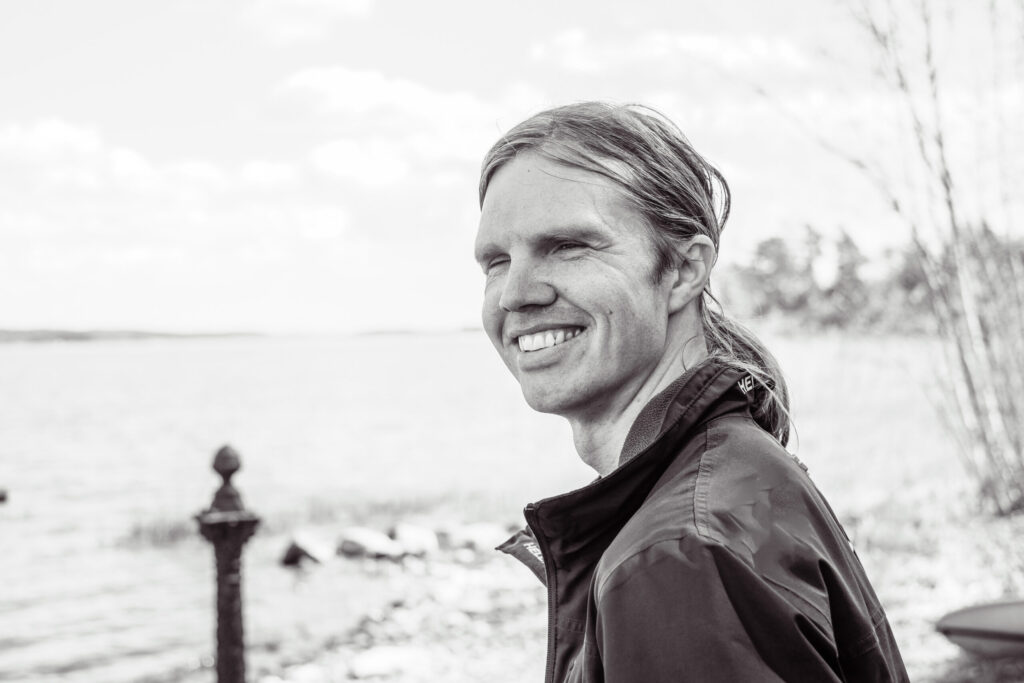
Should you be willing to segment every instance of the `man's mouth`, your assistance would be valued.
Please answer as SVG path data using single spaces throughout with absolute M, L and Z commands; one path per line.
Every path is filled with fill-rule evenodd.
M 583 332 L 583 328 L 579 327 L 568 327 L 564 328 L 556 328 L 535 333 L 521 335 L 517 339 L 520 350 L 524 352 L 532 352 L 553 347 L 566 342 L 574 338 Z

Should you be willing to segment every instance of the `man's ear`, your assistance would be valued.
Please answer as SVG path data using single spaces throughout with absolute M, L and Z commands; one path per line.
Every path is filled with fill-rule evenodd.
M 672 286 L 669 297 L 669 313 L 676 313 L 688 304 L 698 298 L 708 281 L 713 266 L 717 258 L 717 251 L 711 239 L 704 235 L 696 235 L 678 252 L 678 264 L 666 276 L 672 278 Z

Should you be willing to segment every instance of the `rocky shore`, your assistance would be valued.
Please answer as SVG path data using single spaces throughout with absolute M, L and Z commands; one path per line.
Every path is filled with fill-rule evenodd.
M 546 594 L 543 586 L 527 569 L 492 548 L 510 535 L 510 525 L 484 523 L 439 525 L 436 529 L 406 522 L 391 526 L 389 533 L 366 527 L 350 527 L 340 530 L 332 558 L 326 543 L 301 535 L 291 540 L 281 557 L 298 572 L 322 571 L 321 565 L 334 562 L 351 562 L 371 577 L 383 571 L 400 573 L 407 579 L 390 602 L 381 609 L 362 616 L 354 627 L 334 639 L 307 661 L 293 661 L 267 653 L 253 652 L 250 666 L 258 683 L 321 683 L 357 680 L 418 682 L 437 681 L 535 681 L 543 679 L 546 619 Z
M 297 536 L 282 555 L 299 572 L 323 571 L 322 563 L 349 562 L 371 577 L 385 571 L 402 575 L 401 587 L 383 608 L 362 616 L 354 627 L 302 657 L 272 652 L 253 652 L 250 657 L 251 678 L 259 683 L 322 683 L 358 680 L 411 683 L 420 681 L 536 683 L 544 679 L 546 602 L 545 589 L 525 567 L 492 549 L 508 535 L 510 525 L 486 524 L 425 526 L 402 522 L 385 531 L 362 526 L 342 529 L 333 545 Z M 954 502 L 909 497 L 847 519 L 849 530 L 885 604 L 913 680 L 946 683 L 1006 683 L 1024 681 L 1024 660 L 983 660 L 965 654 L 933 630 L 936 619 L 949 610 L 1024 590 L 1024 567 L 1013 539 L 1024 535 L 1024 519 L 996 520 L 966 511 Z M 947 503 L 943 513 L 936 507 L 941 501 Z

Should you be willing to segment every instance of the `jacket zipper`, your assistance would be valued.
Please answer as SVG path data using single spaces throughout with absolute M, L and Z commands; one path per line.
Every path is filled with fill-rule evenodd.
M 554 683 L 555 649 L 555 582 L 553 561 L 550 554 L 546 538 L 540 529 L 538 512 L 534 504 L 528 504 L 524 510 L 524 516 L 538 543 L 544 563 L 547 593 L 548 616 L 547 643 L 547 658 L 545 678 L 545 683 Z

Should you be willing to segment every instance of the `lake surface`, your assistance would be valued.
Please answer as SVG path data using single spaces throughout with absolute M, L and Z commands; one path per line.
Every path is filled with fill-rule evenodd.
M 442 506 L 453 519 L 502 514 L 511 519 L 528 499 L 581 483 L 589 476 L 573 454 L 567 428 L 559 420 L 531 412 L 481 332 L 422 336 L 374 336 L 328 339 L 254 338 L 0 345 L 0 486 L 8 488 L 10 500 L 0 507 L 0 535 L 5 554 L 0 565 L 0 680 L 127 681 L 192 667 L 212 650 L 213 561 L 211 549 L 193 533 L 191 516 L 209 504 L 218 480 L 209 467 L 215 450 L 229 442 L 241 453 L 243 468 L 234 479 L 248 507 L 264 516 L 264 529 L 249 543 L 244 560 L 248 640 L 254 643 L 307 638 L 311 629 L 343 628 L 387 596 L 387 575 L 368 590 L 365 577 L 343 565 L 303 581 L 276 565 L 289 529 L 348 519 L 373 505 Z
M 299 527 L 330 530 L 352 521 L 373 521 L 373 510 L 396 508 L 464 521 L 515 519 L 524 503 L 585 483 L 593 477 L 574 454 L 568 429 L 560 419 L 533 413 L 524 405 L 517 387 L 481 332 L 429 335 L 387 335 L 338 338 L 243 338 L 0 345 L 0 484 L 11 496 L 0 508 L 0 680 L 124 682 L 179 679 L 209 660 L 213 647 L 213 562 L 211 548 L 196 535 L 191 517 L 207 505 L 218 482 L 210 467 L 212 455 L 225 442 L 241 452 L 243 467 L 235 481 L 248 507 L 263 516 L 264 526 L 246 548 L 244 578 L 247 641 L 255 650 L 306 643 L 313 648 L 386 600 L 398 575 L 384 571 L 368 580 L 365 571 L 340 561 L 306 577 L 276 565 L 290 532 Z M 876 478 L 912 483 L 920 454 L 950 453 L 949 438 L 939 429 L 926 393 L 930 371 L 921 341 L 834 338 L 770 341 L 790 376 L 800 437 L 800 455 L 839 511 L 872 505 Z

